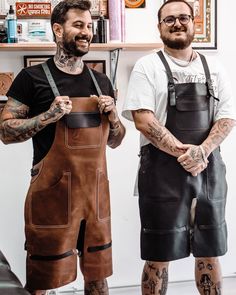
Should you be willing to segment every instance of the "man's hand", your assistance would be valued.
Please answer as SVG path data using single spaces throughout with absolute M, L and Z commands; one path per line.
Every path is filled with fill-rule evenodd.
M 72 102 L 69 98 L 68 96 L 57 96 L 52 103 L 49 109 L 49 110 L 44 113 L 45 119 L 46 120 L 50 120 L 51 122 L 55 122 L 57 121 L 65 115 L 70 113 L 72 109 Z
M 109 117 L 110 113 L 114 113 L 115 113 L 116 117 L 117 115 L 116 108 L 113 97 L 107 96 L 102 95 L 97 98 L 98 100 L 98 106 L 100 113 L 107 113 Z M 113 114 L 112 118 L 115 115 Z M 109 120 L 110 122 L 110 119 Z
M 113 124 L 115 125 L 119 120 L 119 119 L 116 107 L 114 102 L 114 98 L 113 98 L 109 96 L 102 95 L 98 97 L 94 95 L 91 96 L 94 97 L 97 99 L 98 103 L 98 108 L 100 113 L 103 114 L 101 113 L 107 114 L 108 119 L 111 125 L 111 128 L 115 128 L 113 126 Z
M 103 113 L 106 114 L 110 124 L 110 128 L 108 140 L 107 144 L 112 148 L 117 148 L 115 147 L 119 146 L 123 139 L 125 134 L 125 128 L 121 122 L 119 118 L 117 110 L 114 102 L 114 98 L 110 96 L 108 96 L 102 95 L 98 97 L 94 95 L 91 96 L 95 98 L 96 98 L 98 102 L 98 108 L 101 114 Z
M 204 170 L 207 166 L 209 161 L 207 159 L 205 155 L 205 153 L 202 147 L 203 146 L 189 145 L 184 145 L 187 149 L 187 150 L 184 154 L 179 157 L 178 157 L 177 161 L 181 164 L 186 171 L 192 174 L 192 176 L 196 176 Z

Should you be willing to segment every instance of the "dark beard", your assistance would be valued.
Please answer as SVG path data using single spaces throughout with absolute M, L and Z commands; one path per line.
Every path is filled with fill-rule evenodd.
M 64 35 L 63 37 L 62 43 L 64 51 L 69 57 L 75 56 L 77 57 L 81 57 L 88 53 L 88 49 L 87 51 L 80 50 L 76 45 L 76 40 L 80 39 L 77 37 L 76 36 L 75 40 L 67 41 Z M 83 38 L 86 39 L 87 41 L 87 38 Z M 83 39 L 82 37 L 81 39 Z
M 190 35 L 189 33 L 187 36 L 187 39 L 183 40 L 171 40 L 167 38 L 166 37 L 161 35 L 161 38 L 163 42 L 166 46 L 170 48 L 179 50 L 187 48 L 192 42 L 194 38 L 194 34 Z

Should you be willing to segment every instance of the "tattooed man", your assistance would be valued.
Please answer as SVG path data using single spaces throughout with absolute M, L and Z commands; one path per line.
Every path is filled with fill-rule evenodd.
M 108 294 L 106 278 L 112 274 L 110 216 L 109 192 L 107 176 L 105 152 L 107 143 L 111 148 L 116 148 L 121 142 L 125 134 L 125 130 L 118 116 L 114 100 L 114 94 L 112 86 L 106 75 L 89 69 L 82 60 L 82 56 L 88 53 L 92 35 L 92 21 L 90 11 L 91 2 L 87 0 L 63 0 L 52 11 L 51 24 L 57 48 L 55 56 L 42 65 L 38 65 L 23 69 L 17 76 L 8 92 L 9 99 L 2 113 L 1 136 L 4 144 L 20 142 L 33 138 L 34 154 L 31 183 L 25 203 L 25 225 L 27 260 L 27 276 L 26 289 L 36 295 L 46 294 L 46 290 L 56 288 L 69 283 L 76 278 L 77 255 L 80 257 L 80 265 L 85 281 L 85 294 Z
M 227 187 L 225 177 L 225 166 L 221 157 L 219 146 L 228 135 L 235 124 L 236 115 L 233 109 L 233 99 L 228 81 L 222 68 L 216 61 L 209 57 L 205 57 L 194 50 L 191 45 L 195 30 L 193 8 L 183 0 L 169 0 L 162 5 L 158 13 L 158 28 L 165 47 L 159 51 L 148 55 L 140 59 L 136 64 L 131 74 L 127 94 L 127 98 L 124 104 L 123 116 L 134 121 L 136 127 L 141 133 L 141 139 L 140 166 L 138 176 L 138 184 L 139 204 L 141 223 L 141 258 L 146 261 L 142 278 L 142 295 L 166 294 L 168 281 L 168 262 L 189 256 L 191 252 L 196 259 L 196 280 L 199 294 L 218 294 L 221 289 L 221 278 L 220 267 L 217 257 L 226 253 L 227 249 L 227 234 L 225 218 L 225 204 Z

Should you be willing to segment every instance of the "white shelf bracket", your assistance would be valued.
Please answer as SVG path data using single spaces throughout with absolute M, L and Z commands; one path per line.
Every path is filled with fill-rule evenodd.
M 119 57 L 119 53 L 121 49 L 122 48 L 116 48 L 118 49 L 111 50 L 110 53 L 110 79 L 114 90 L 116 90 L 116 76 L 118 63 Z

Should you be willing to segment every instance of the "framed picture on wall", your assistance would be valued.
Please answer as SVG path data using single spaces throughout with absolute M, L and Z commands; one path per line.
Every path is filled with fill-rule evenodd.
M 54 56 L 52 55 L 31 55 L 27 56 L 24 56 L 24 67 L 27 67 L 39 64 L 44 62 L 48 59 Z M 104 60 L 83 60 L 86 65 L 91 68 L 97 71 L 105 74 L 106 72 L 106 61 Z
M 97 18 L 101 15 L 102 15 L 106 18 L 108 18 L 108 0 L 91 0 L 91 7 L 90 11 L 91 11 L 92 18 Z
M 86 65 L 90 68 L 102 73 L 106 74 L 106 61 L 104 60 L 84 60 L 84 63 L 86 63 Z
M 186 0 L 193 8 L 194 12 L 195 30 L 196 28 L 195 36 L 194 40 L 192 44 L 194 48 L 201 49 L 217 49 L 217 0 Z M 166 0 L 163 1 L 166 2 Z
M 24 56 L 24 67 L 27 67 L 39 64 L 44 62 L 48 59 L 54 56 L 52 55 L 31 55 L 27 56 Z

